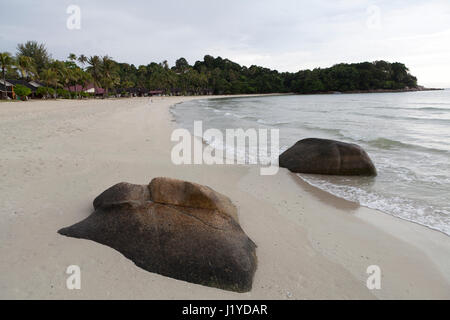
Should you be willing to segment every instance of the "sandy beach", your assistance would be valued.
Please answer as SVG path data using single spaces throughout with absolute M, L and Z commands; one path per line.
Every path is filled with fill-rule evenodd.
M 332 196 L 303 182 L 296 176 L 281 167 L 275 176 L 260 176 L 258 166 L 228 165 L 173 165 L 170 158 L 172 130 L 176 127 L 169 110 L 170 105 L 199 97 L 156 97 L 97 100 L 67 100 L 0 103 L 0 244 L 0 299 L 450 299 L 450 238 L 444 234 Z M 56 233 L 60 228 L 69 226 L 85 218 L 93 211 L 92 200 L 107 188 L 122 181 L 144 185 L 159 175 L 205 184 L 226 195 L 237 205 L 240 224 L 249 237 L 257 244 L 258 267 L 251 292 L 236 293 L 188 283 L 145 271 L 113 249 L 91 241 L 65 237 Z M 80 265 L 82 281 L 81 290 L 67 290 L 65 269 L 70 265 Z M 366 268 L 371 265 L 379 265 L 382 273 L 381 290 L 368 290 Z

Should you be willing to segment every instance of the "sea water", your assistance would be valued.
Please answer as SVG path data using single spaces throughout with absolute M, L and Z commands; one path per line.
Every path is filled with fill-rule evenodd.
M 450 90 L 397 93 L 343 94 L 315 95 L 292 95 L 195 100 L 176 105 L 171 110 L 179 127 L 192 130 L 194 121 L 203 120 L 203 129 L 216 128 L 221 130 L 241 128 L 246 129 L 253 128 L 280 129 L 280 154 L 299 140 L 310 137 L 333 139 L 358 144 L 366 150 L 377 168 L 378 176 L 374 178 L 368 177 L 346 177 L 300 174 L 301 178 L 313 185 L 335 195 L 407 220 L 413 221 L 450 235 Z M 256 156 L 256 150 L 238 150 L 243 157 Z M 223 145 L 212 145 L 216 148 L 223 148 Z

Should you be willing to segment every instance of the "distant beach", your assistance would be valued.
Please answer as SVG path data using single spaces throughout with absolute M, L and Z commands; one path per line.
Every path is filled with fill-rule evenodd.
M 426 88 L 422 86 L 418 86 L 418 87 L 409 88 L 397 89 L 379 89 L 357 90 L 353 90 L 341 92 L 342 91 L 332 91 L 320 92 L 314 94 L 346 94 L 367 93 L 397 93 L 404 92 L 433 91 L 437 91 L 446 90 L 443 88 Z M 312 94 L 310 93 L 304 93 L 307 94 Z

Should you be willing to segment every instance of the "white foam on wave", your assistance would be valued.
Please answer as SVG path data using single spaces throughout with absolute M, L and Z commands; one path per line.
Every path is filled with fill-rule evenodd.
M 245 164 L 270 165 L 271 161 L 270 152 L 270 146 L 268 147 L 268 151 L 258 154 L 259 150 L 258 150 L 257 146 L 249 147 L 248 145 L 243 149 L 235 147 L 235 148 L 226 145 L 225 141 L 216 140 L 212 139 L 206 139 L 202 138 L 204 143 L 210 146 L 214 149 L 222 151 L 225 159 L 231 158 L 226 156 L 229 154 L 234 154 L 235 163 Z M 286 146 L 280 149 L 285 150 Z
M 365 190 L 356 186 L 341 185 L 330 182 L 326 178 L 317 176 L 301 174 L 296 174 L 303 180 L 309 184 L 341 198 L 358 203 L 363 206 L 381 211 L 388 214 L 398 217 L 402 219 L 414 222 L 442 232 L 450 236 L 450 208 L 441 208 L 437 209 L 432 206 L 421 203 L 415 200 L 394 196 L 390 197 Z

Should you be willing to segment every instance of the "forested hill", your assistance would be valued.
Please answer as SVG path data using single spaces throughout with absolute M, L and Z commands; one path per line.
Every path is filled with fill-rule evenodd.
M 120 64 L 120 76 L 136 84 L 151 89 L 160 89 L 167 90 L 176 87 L 183 91 L 195 91 L 201 88 L 207 88 L 212 90 L 214 94 L 266 93 L 283 92 L 306 93 L 314 93 L 338 91 L 342 92 L 362 90 L 392 89 L 417 88 L 417 79 L 410 74 L 406 66 L 401 63 L 392 63 L 381 61 L 350 64 L 339 64 L 329 68 L 309 70 L 303 70 L 295 73 L 281 72 L 257 66 L 245 67 L 229 60 L 206 55 L 202 61 L 198 61 L 192 66 L 183 58 L 178 59 L 174 67 L 170 68 L 163 63 L 159 64 L 154 63 L 136 68 L 132 65 Z
M 1 53 L 1 63 L 2 75 L 8 79 L 38 80 L 53 88 L 63 88 L 69 85 L 92 83 L 105 89 L 107 94 L 126 92 L 132 90 L 161 90 L 166 93 L 177 94 L 199 94 L 212 93 L 216 94 L 271 93 L 291 92 L 296 93 L 310 93 L 382 90 L 398 90 L 417 87 L 417 80 L 402 63 L 391 63 L 382 61 L 335 65 L 329 68 L 319 68 L 294 72 L 280 72 L 254 65 L 249 67 L 242 66 L 227 59 L 206 55 L 202 61 L 198 61 L 191 65 L 183 58 L 178 59 L 172 68 L 166 61 L 159 63 L 154 62 L 136 67 L 132 64 L 117 62 L 108 56 L 101 57 L 70 54 L 65 62 L 52 59 L 45 46 L 34 41 L 18 45 L 16 56 L 11 56 L 8 52 Z
M 417 78 L 411 75 L 407 67 L 401 63 L 391 63 L 384 61 L 378 61 L 374 62 L 368 62 L 348 64 L 339 64 L 329 68 L 299 71 L 297 73 L 285 75 L 285 84 L 291 92 L 304 93 L 314 93 L 336 91 L 340 92 L 378 90 L 380 89 L 389 90 L 398 90 L 408 88 L 417 88 Z

